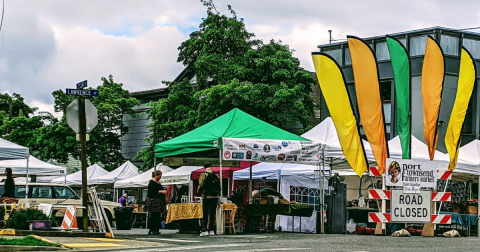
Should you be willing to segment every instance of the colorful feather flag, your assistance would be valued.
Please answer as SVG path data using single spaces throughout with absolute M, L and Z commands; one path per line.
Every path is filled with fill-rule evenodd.
M 353 170 L 361 177 L 363 173 L 368 171 L 368 165 L 363 145 L 360 136 L 359 131 L 350 100 L 342 71 L 333 58 L 326 54 L 313 52 L 312 57 L 316 73 L 321 90 L 330 113 L 331 117 L 336 129 L 343 153 Z
M 437 42 L 432 37 L 428 36 L 425 54 L 422 71 L 422 78 L 421 83 L 423 107 L 424 125 L 424 135 L 429 153 L 430 160 L 433 161 L 438 138 L 437 130 L 439 113 L 443 86 L 445 68 L 443 52 Z
M 357 101 L 361 122 L 368 140 L 371 146 L 373 155 L 378 165 L 379 171 L 382 175 L 385 172 L 386 160 L 389 157 L 387 143 L 382 101 L 380 95 L 377 66 L 375 56 L 371 48 L 362 40 L 356 37 L 348 36 L 347 39 L 350 52 L 357 96 Z
M 402 159 L 411 159 L 411 77 L 410 73 L 411 71 L 409 57 L 406 48 L 395 38 L 387 36 L 386 39 L 389 51 L 394 77 L 395 84 L 396 104 L 396 126 L 402 149 Z
M 460 144 L 460 137 L 463 126 L 466 113 L 476 80 L 476 70 L 473 58 L 469 52 L 463 47 L 462 48 L 457 91 L 455 101 L 451 113 L 445 137 L 445 143 L 450 159 L 448 170 L 452 171 L 455 169 L 458 157 L 458 151 Z

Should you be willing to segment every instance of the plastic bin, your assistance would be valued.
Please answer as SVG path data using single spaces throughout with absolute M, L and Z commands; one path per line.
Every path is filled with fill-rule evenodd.
M 134 209 L 131 207 L 115 207 L 114 210 L 115 214 L 116 228 L 118 230 L 131 230 L 132 224 L 132 213 Z
M 34 220 L 30 221 L 27 221 L 32 224 L 32 230 L 47 230 L 47 231 L 51 229 L 51 227 L 52 221 L 48 220 Z

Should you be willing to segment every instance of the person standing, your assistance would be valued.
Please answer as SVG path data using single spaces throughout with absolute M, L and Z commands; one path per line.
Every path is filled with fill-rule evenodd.
M 3 193 L 1 197 L 15 198 L 15 185 L 14 180 L 12 174 L 12 169 L 10 168 L 6 168 L 5 171 L 6 179 L 4 185 L 4 189 Z
M 121 198 L 120 196 L 118 203 L 119 203 L 123 206 L 121 207 L 126 207 L 127 203 L 126 205 L 127 201 L 127 195 L 125 192 L 122 196 Z
M 159 230 L 161 225 L 161 219 L 164 214 L 165 210 L 165 195 L 167 192 L 160 183 L 160 180 L 162 176 L 162 172 L 159 170 L 152 172 L 152 178 L 149 182 L 148 186 L 148 190 L 146 198 L 146 209 L 149 213 L 149 218 L 148 222 L 149 226 L 149 230 L 148 235 L 158 235 L 160 234 Z
M 216 210 L 220 193 L 220 180 L 216 174 L 212 170 L 212 164 L 208 162 L 204 164 L 205 172 L 202 173 L 199 179 L 199 183 L 198 192 L 202 197 L 202 202 L 203 216 L 201 237 L 208 236 L 215 236 L 215 230 Z

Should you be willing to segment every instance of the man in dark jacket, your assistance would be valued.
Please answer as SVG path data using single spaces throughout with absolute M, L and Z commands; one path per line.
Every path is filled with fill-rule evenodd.
M 212 170 L 212 163 L 205 163 L 204 165 L 205 171 L 201 175 L 199 179 L 199 184 L 198 191 L 201 196 L 202 194 L 202 200 L 203 216 L 201 237 L 208 236 L 215 236 L 215 228 L 216 210 L 220 193 L 220 180 L 216 174 Z

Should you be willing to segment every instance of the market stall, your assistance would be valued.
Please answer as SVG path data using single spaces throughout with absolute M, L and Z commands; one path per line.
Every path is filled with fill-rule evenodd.
M 191 179 L 191 175 L 193 171 L 204 168 L 199 166 L 182 166 L 163 175 L 160 181 L 161 184 L 165 186 L 171 186 L 170 197 L 169 202 L 174 203 L 184 203 L 193 202 L 194 189 L 193 188 L 193 180 Z
M 82 172 L 81 170 L 74 173 L 61 177 L 51 180 L 51 183 L 64 184 L 68 185 L 69 186 L 81 186 L 82 182 Z M 95 164 L 87 168 L 87 179 L 103 176 L 103 175 L 108 174 L 108 171 L 107 171 L 98 165 L 96 164 Z
M 27 159 L 14 159 L 4 160 L 0 161 L 0 172 L 3 173 L 6 167 L 12 168 L 13 174 L 17 176 L 23 176 L 28 174 L 28 176 L 58 176 L 66 174 L 66 167 L 59 166 L 50 164 L 46 162 L 40 160 L 31 155 L 28 158 L 28 169 L 26 166 Z M 27 169 L 29 170 L 27 174 Z
M 288 132 L 273 126 L 245 113 L 238 109 L 234 109 L 229 112 L 198 128 L 185 134 L 167 141 L 155 145 L 155 158 L 164 158 L 163 162 L 169 161 L 174 162 L 174 157 L 179 157 L 192 163 L 196 163 L 195 159 L 200 160 L 208 158 L 218 164 L 219 169 L 219 173 L 223 175 L 223 166 L 240 167 L 239 162 L 246 161 L 253 165 L 253 162 L 260 162 L 265 161 L 285 163 L 306 162 L 314 163 L 319 161 L 315 157 L 318 152 L 317 147 L 308 139 Z M 227 189 L 227 196 L 230 189 L 228 183 L 225 189 L 222 182 L 221 191 Z M 280 151 L 281 148 L 283 150 L 273 155 L 276 151 Z M 201 164 L 199 160 L 196 164 Z M 249 190 L 248 195 L 252 195 Z

